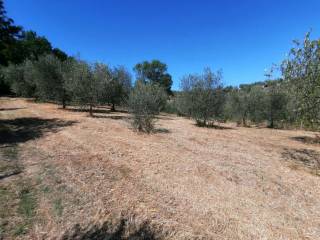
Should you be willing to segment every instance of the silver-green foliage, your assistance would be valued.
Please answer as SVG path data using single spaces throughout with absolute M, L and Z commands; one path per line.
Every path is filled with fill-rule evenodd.
M 67 89 L 71 92 L 72 102 L 83 107 L 89 107 L 89 112 L 92 117 L 93 114 L 93 109 L 99 102 L 103 85 L 102 84 L 102 79 L 94 75 L 93 67 L 86 62 L 81 60 L 73 60 L 70 64 L 69 70 L 66 79 L 66 85 Z
M 191 117 L 196 120 L 197 123 L 201 125 L 206 125 L 210 121 L 219 120 L 222 114 L 224 101 L 224 94 L 222 86 L 222 73 L 219 71 L 215 73 L 208 68 L 207 67 L 201 75 L 195 74 L 191 74 L 186 76 L 182 78 L 181 83 L 181 87 L 183 91 L 177 99 L 179 107 L 179 111 L 183 114 Z
M 282 71 L 284 78 L 287 82 L 289 87 L 291 97 L 293 98 L 291 102 L 293 107 L 292 111 L 296 112 L 299 120 L 306 125 L 313 128 L 319 127 L 320 123 L 320 40 L 310 40 L 310 33 L 307 33 L 303 42 L 298 41 L 294 41 L 295 47 L 292 48 L 288 57 L 282 64 Z
M 131 87 L 131 76 L 129 72 L 122 66 L 119 66 L 109 70 L 107 81 L 105 82 L 104 93 L 103 93 L 105 97 L 106 102 L 112 105 L 112 110 L 115 110 L 115 105 L 122 104 L 123 104 L 127 101 Z
M 47 55 L 41 56 L 38 60 L 33 62 L 32 77 L 35 83 L 36 87 L 36 96 L 42 100 L 53 101 L 61 103 L 65 107 L 67 102 L 69 99 L 70 95 L 67 89 L 65 82 L 65 78 L 67 71 L 69 71 L 67 62 L 61 60 L 55 56 L 51 54 Z
M 133 117 L 132 125 L 137 130 L 149 133 L 154 129 L 154 124 L 156 115 L 158 115 L 161 109 L 164 107 L 167 97 L 165 90 L 157 84 L 148 83 L 144 83 L 140 81 L 137 81 L 134 87 L 129 96 L 128 104 L 130 112 L 132 113 Z
M 34 70 L 34 66 L 32 61 L 27 60 L 23 63 L 18 65 L 19 64 L 9 64 L 9 66 L 5 67 L 2 68 L 2 73 L 4 76 L 5 80 L 11 88 L 11 91 L 17 95 L 17 96 L 28 97 L 33 97 L 35 93 L 35 88 L 36 88 L 33 77 Z

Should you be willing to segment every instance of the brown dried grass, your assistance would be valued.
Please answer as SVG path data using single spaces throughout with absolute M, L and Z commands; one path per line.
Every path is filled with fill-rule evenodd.
M 24 175 L 35 178 L 42 176 L 41 185 L 49 186 L 53 192 L 43 194 L 37 210 L 39 219 L 29 233 L 22 238 L 35 239 L 55 239 L 72 237 L 82 239 L 86 236 L 101 236 L 87 234 L 116 233 L 122 225 L 121 238 L 127 238 L 151 232 L 153 238 L 183 239 L 320 239 L 320 178 L 304 168 L 291 166 L 304 163 L 292 157 L 295 151 L 306 149 L 315 154 L 320 154 L 320 146 L 316 144 L 307 144 L 294 138 L 301 136 L 315 137 L 315 133 L 302 131 L 292 131 L 237 127 L 233 124 L 224 124 L 225 129 L 200 128 L 194 125 L 192 121 L 170 115 L 160 115 L 156 126 L 163 130 L 151 135 L 139 134 L 131 130 L 127 113 L 97 113 L 98 118 L 89 118 L 86 113 L 59 109 L 54 104 L 38 104 L 19 99 L 6 99 L 1 100 L 1 108 L 22 108 L 11 111 L 1 111 L 0 119 L 12 119 L 20 117 L 31 117 L 59 119 L 76 123 L 53 132 L 47 131 L 35 139 L 20 143 L 20 148 L 33 149 L 47 157 L 24 158 Z M 51 199 L 58 196 L 62 199 L 63 211 L 61 217 L 53 215 Z

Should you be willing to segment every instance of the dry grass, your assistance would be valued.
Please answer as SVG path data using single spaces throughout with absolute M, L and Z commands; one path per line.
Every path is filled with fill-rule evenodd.
M 139 134 L 130 129 L 129 117 L 125 112 L 117 113 L 102 111 L 96 113 L 96 118 L 89 118 L 85 112 L 63 110 L 52 104 L 37 104 L 21 99 L 1 98 L 0 103 L 0 126 L 5 129 L 6 138 L 1 137 L 1 148 L 16 144 L 19 150 L 16 157 L 23 172 L 0 179 L 0 186 L 10 185 L 18 179 L 29 179 L 37 202 L 34 216 L 27 231 L 17 237 L 23 239 L 102 239 L 105 235 L 113 239 L 156 239 L 161 237 L 170 239 L 320 239 L 320 179 L 315 169 L 320 152 L 319 143 L 312 141 L 307 143 L 299 139 L 313 139 L 317 136 L 313 132 L 279 130 L 236 127 L 232 124 L 222 125 L 226 128 L 200 128 L 194 125 L 192 121 L 170 115 L 163 115 L 159 117 L 157 124 L 158 131 L 153 135 Z M 18 212 L 7 217 L 9 221 L 20 217 Z M 10 236 L 7 232 L 3 236 Z

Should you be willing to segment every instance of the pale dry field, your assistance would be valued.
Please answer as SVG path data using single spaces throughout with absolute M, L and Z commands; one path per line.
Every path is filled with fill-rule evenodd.
M 4 149 L 14 146 L 18 149 L 14 156 L 21 170 L 16 173 L 7 172 L 1 175 L 0 186 L 7 191 L 28 181 L 36 193 L 35 214 L 26 232 L 10 235 L 6 229 L 15 228 L 11 226 L 22 221 L 18 214 L 2 212 L 3 222 L 5 217 L 9 219 L 2 227 L 3 239 L 10 239 L 13 235 L 18 239 L 105 239 L 106 232 L 111 239 L 127 238 L 132 239 L 154 239 L 162 236 L 167 239 L 320 239 L 320 178 L 317 170 L 320 166 L 320 144 L 315 141 L 315 133 L 304 131 L 237 127 L 232 124 L 224 125 L 224 129 L 199 128 L 190 120 L 172 115 L 162 114 L 157 121 L 157 132 L 151 135 L 139 134 L 130 128 L 130 116 L 124 112 L 116 112 L 112 113 L 100 108 L 95 118 L 88 117 L 87 113 L 60 109 L 54 104 L 35 103 L 22 99 L 0 98 L 0 125 L 8 131 L 0 136 L 0 144 L 3 161 L 7 161 Z M 8 206 L 4 211 L 13 211 L 18 203 L 2 196 L 2 206 Z

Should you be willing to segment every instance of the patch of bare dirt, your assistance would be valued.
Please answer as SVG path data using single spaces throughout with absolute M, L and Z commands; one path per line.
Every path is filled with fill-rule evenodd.
M 238 127 L 234 124 L 224 124 L 216 128 L 198 128 L 192 121 L 171 115 L 160 115 L 157 124 L 158 131 L 153 135 L 139 134 L 130 129 L 130 116 L 125 112 L 98 111 L 95 118 L 89 118 L 86 112 L 71 110 L 63 110 L 52 104 L 38 104 L 22 99 L 0 98 L 0 125 L 7 135 L 1 135 L 1 147 L 15 143 L 24 153 L 20 160 L 24 170 L 19 175 L 37 180 L 35 186 L 38 192 L 37 213 L 32 226 L 29 231 L 19 237 L 23 239 L 102 239 L 107 236 L 111 239 L 156 239 L 160 238 L 173 239 L 316 239 L 320 236 L 320 177 L 308 170 L 314 166 L 313 158 L 320 155 L 320 145 L 296 141 L 300 136 L 317 137 L 313 132 L 249 128 Z M 296 168 L 291 165 L 299 162 L 308 168 Z M 299 161 L 304 157 L 309 158 L 305 161 Z

